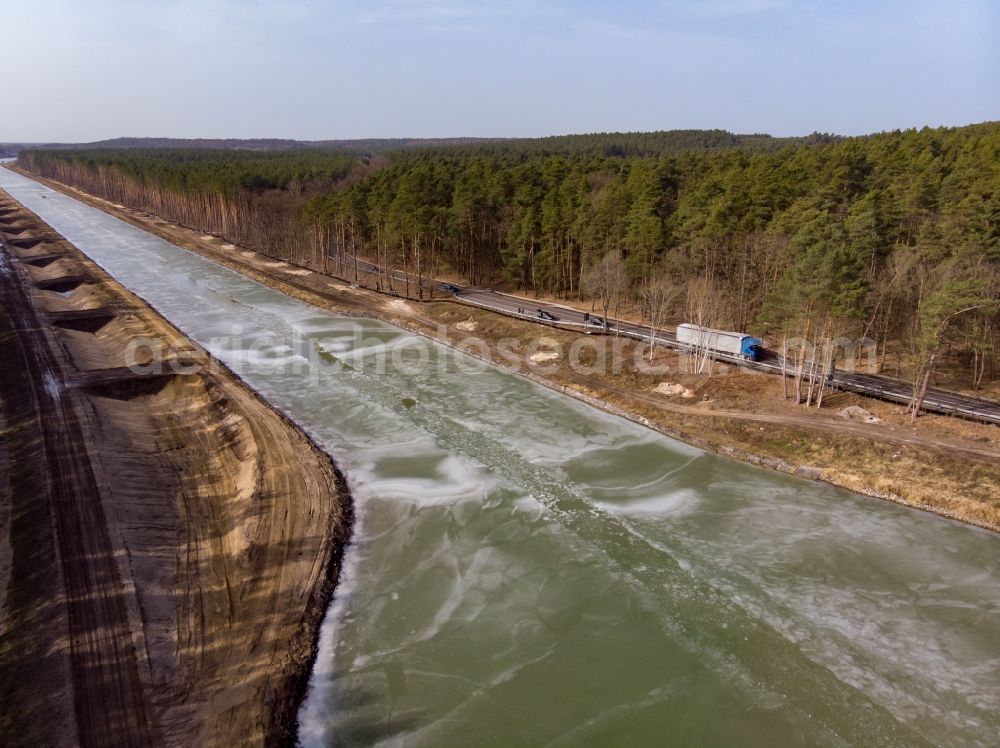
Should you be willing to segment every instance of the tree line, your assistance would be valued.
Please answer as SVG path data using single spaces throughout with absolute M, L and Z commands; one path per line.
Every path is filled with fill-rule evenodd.
M 770 348 L 785 349 L 799 372 L 820 373 L 847 354 L 835 342 L 844 336 L 874 340 L 867 352 L 884 369 L 911 377 L 917 391 L 932 382 L 934 371 L 947 370 L 973 389 L 996 376 L 994 354 L 1000 317 L 1000 122 L 965 127 L 896 131 L 852 139 L 820 135 L 794 139 L 733 135 L 719 131 L 607 134 L 406 149 L 382 154 L 315 151 L 264 154 L 228 151 L 103 150 L 98 152 L 28 151 L 19 156 L 23 167 L 91 192 L 229 238 L 279 258 L 409 295 L 424 293 L 417 279 L 449 273 L 473 284 L 504 283 L 525 292 L 585 300 L 606 311 L 617 309 L 669 321 L 688 321 L 767 335 Z M 357 257 L 406 272 L 402 285 L 389 271 L 373 278 L 357 271 Z M 797 392 L 797 399 L 807 402 L 823 397 Z

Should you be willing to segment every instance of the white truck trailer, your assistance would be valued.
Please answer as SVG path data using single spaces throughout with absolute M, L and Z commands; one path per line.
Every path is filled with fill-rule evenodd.
M 742 333 L 712 329 L 687 323 L 682 323 L 676 327 L 676 338 L 679 343 L 701 350 L 706 350 L 756 361 L 760 358 L 763 348 L 762 341 L 750 335 Z

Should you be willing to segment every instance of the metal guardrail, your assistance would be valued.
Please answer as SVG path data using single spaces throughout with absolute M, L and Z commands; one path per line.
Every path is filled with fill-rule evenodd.
M 632 323 L 615 320 L 616 326 L 609 329 L 570 320 L 543 320 L 530 313 L 517 313 L 498 305 L 492 305 L 480 299 L 469 298 L 463 293 L 473 290 L 448 283 L 443 283 L 410 275 L 408 279 L 411 287 L 422 283 L 439 291 L 451 293 L 458 301 L 509 316 L 563 329 L 584 329 L 593 334 L 616 334 L 645 342 L 650 340 L 649 332 Z M 1000 404 L 955 393 L 930 388 L 924 398 L 922 410 L 961 417 L 1000 426 Z M 859 375 L 835 370 L 827 383 L 834 388 L 904 405 L 912 400 L 912 387 L 905 382 L 875 375 Z M 753 361 L 723 353 L 712 353 L 713 360 L 771 374 L 782 375 L 780 362 Z M 667 332 L 662 331 L 653 336 L 654 344 L 680 351 L 697 352 L 697 347 L 683 344 Z M 358 271 L 377 274 L 379 267 L 366 261 L 358 260 Z M 392 271 L 394 280 L 404 283 L 405 275 L 399 270 Z M 786 372 L 786 376 L 793 376 L 794 366 Z M 811 378 L 807 373 L 806 382 Z
M 956 394 L 931 389 L 925 396 L 922 406 L 922 410 L 1000 425 L 1000 404 Z M 912 390 L 909 385 L 895 380 L 868 375 L 863 375 L 868 378 L 882 380 L 877 383 L 866 383 L 855 378 L 848 372 L 834 373 L 827 383 L 836 389 L 852 392 L 899 404 L 909 404 L 912 398 Z M 556 320 L 543 322 L 555 327 L 573 328 L 580 327 L 601 334 L 617 334 L 645 342 L 650 340 L 649 333 L 638 331 L 630 325 L 620 326 L 616 329 L 608 330 L 576 322 Z M 781 363 L 753 361 L 723 353 L 712 353 L 712 359 L 749 369 L 771 374 L 782 375 Z M 652 337 L 654 344 L 680 351 L 697 352 L 697 347 L 681 343 L 671 336 L 658 334 Z M 460 301 L 510 315 L 508 310 L 492 306 L 480 300 L 464 299 L 457 293 Z M 532 315 L 517 315 L 535 322 L 540 321 Z M 805 381 L 816 378 L 806 374 Z M 792 377 L 792 369 L 785 374 Z

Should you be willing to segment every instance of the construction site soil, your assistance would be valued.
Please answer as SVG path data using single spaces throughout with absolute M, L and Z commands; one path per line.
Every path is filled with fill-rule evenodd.
M 353 519 L 346 483 L 329 457 L 228 371 L 12 198 L 0 191 L 0 340 L 0 626 L 0 734 L 4 745 L 247 745 L 293 743 L 297 708 L 305 691 L 319 628 L 335 583 Z

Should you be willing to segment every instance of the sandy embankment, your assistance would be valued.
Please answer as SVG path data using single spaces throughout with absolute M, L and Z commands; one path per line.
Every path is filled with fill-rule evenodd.
M 0 228 L 6 247 L 0 259 L 0 430 L 0 678 L 0 735 L 5 745 L 230 745 L 289 741 L 322 619 L 350 528 L 351 508 L 344 481 L 328 457 L 234 377 L 28 211 L 0 191 Z M 139 337 L 155 341 L 139 369 L 127 367 L 126 348 Z M 183 362 L 183 373 L 176 373 L 170 361 Z

